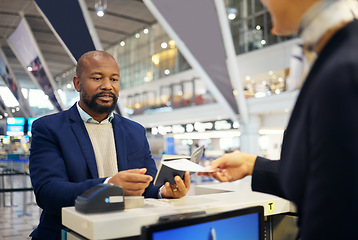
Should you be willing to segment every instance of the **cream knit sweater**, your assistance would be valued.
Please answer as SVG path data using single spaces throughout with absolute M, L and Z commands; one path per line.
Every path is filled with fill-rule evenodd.
M 107 177 L 111 177 L 115 175 L 118 171 L 117 162 L 116 151 L 114 137 L 112 125 L 111 123 L 101 124 L 97 124 L 85 123 L 86 128 L 90 138 L 94 150 L 98 171 L 99 178 Z

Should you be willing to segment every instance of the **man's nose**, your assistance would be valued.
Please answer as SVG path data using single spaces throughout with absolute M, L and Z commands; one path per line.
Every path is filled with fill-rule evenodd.
M 104 77 L 101 83 L 101 88 L 104 89 L 111 89 L 113 88 L 111 79 L 108 77 Z

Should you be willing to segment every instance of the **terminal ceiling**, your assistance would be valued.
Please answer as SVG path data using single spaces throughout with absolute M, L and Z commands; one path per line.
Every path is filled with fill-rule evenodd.
M 16 28 L 21 19 L 21 14 L 23 14 L 29 24 L 34 36 L 48 66 L 53 77 L 63 73 L 75 65 L 63 47 L 50 29 L 37 8 L 34 0 L 0 0 L 0 45 L 8 60 L 17 80 L 22 88 L 37 88 L 17 59 L 8 45 L 6 40 Z M 85 0 L 86 5 L 104 50 L 110 46 L 156 22 L 156 20 L 141 0 L 107 0 L 107 9 L 104 17 L 97 17 L 95 9 L 95 0 Z M 0 85 L 5 85 L 1 80 Z

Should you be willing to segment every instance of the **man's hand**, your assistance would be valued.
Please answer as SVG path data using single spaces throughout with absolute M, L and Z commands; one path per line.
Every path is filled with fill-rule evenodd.
M 167 198 L 178 198 L 183 197 L 186 195 L 190 188 L 190 177 L 189 172 L 185 172 L 184 178 L 184 182 L 179 176 L 176 176 L 174 179 L 176 183 L 177 184 L 172 185 L 171 186 L 169 182 L 166 182 L 164 186 L 161 190 L 161 193 L 162 197 Z
M 152 180 L 153 180 L 152 176 L 148 175 L 145 175 L 145 174 L 147 170 L 146 168 L 143 168 L 139 169 L 132 169 L 118 172 L 118 173 L 111 178 L 108 182 L 114 184 L 119 185 L 123 188 L 125 196 L 141 196 L 149 185 Z

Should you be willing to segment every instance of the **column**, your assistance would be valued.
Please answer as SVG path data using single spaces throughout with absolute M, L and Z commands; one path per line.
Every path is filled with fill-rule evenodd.
M 240 125 L 241 136 L 240 137 L 240 142 L 241 144 L 240 151 L 252 154 L 258 155 L 260 154 L 259 141 L 259 130 L 261 126 L 261 118 L 257 115 L 250 115 L 249 118 L 248 124 L 245 125 L 243 124 Z

